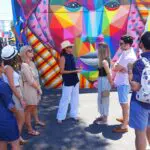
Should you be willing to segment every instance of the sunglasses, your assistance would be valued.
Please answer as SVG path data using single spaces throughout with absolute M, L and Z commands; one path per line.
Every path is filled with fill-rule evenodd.
M 72 48 L 72 46 L 68 46 L 67 48 Z
M 28 50 L 27 51 L 27 52 L 32 53 L 34 52 L 30 49 Z
M 120 42 L 120 45 L 122 45 L 126 43 Z

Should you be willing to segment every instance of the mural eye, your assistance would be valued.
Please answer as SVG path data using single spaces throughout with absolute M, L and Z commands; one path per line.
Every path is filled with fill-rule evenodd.
M 81 6 L 78 2 L 68 2 L 64 5 L 68 11 L 75 12 L 80 10 Z
M 120 4 L 118 1 L 114 0 L 108 2 L 106 2 L 105 5 L 106 8 L 111 11 L 115 10 L 119 8 Z

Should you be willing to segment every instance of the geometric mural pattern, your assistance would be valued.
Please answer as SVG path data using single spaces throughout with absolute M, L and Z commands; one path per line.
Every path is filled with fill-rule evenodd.
M 27 38 L 30 44 L 34 50 L 34 59 L 37 67 L 39 71 L 40 76 L 43 83 L 46 88 L 58 88 L 60 87 L 62 83 L 62 79 L 60 73 L 60 69 L 57 62 L 55 58 L 56 54 L 55 55 L 44 46 L 35 36 L 30 30 L 31 29 L 27 29 Z
M 76 60 L 77 67 L 82 67 L 83 69 L 79 76 L 80 76 L 80 88 L 92 88 L 95 84 L 98 77 L 97 64 L 97 46 L 99 42 L 104 41 L 109 45 L 111 53 L 111 57 L 113 58 L 117 51 L 119 47 L 119 41 L 120 37 L 124 34 L 130 34 L 134 39 L 133 47 L 137 55 L 139 50 L 138 45 L 138 40 L 142 33 L 146 30 L 150 30 L 150 1 L 148 0 L 79 0 L 36 0 L 38 1 L 30 0 L 17 0 L 18 3 L 23 13 L 15 13 L 19 15 L 15 17 L 23 18 L 22 25 L 16 24 L 17 33 L 22 39 L 23 35 L 18 32 L 24 33 L 27 38 L 27 42 L 33 47 L 35 54 L 35 61 L 38 67 L 41 76 L 42 82 L 46 88 L 56 88 L 60 87 L 62 81 L 61 76 L 59 72 L 59 57 L 61 51 L 60 47 L 60 43 L 65 40 L 69 40 L 70 42 L 74 43 L 74 53 Z M 16 12 L 17 8 L 13 4 L 13 12 Z

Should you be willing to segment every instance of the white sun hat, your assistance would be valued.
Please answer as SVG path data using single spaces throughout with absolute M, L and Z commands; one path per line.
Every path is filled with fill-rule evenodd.
M 1 52 L 1 58 L 4 60 L 9 60 L 15 57 L 18 53 L 17 49 L 15 47 L 8 45 L 4 47 Z
M 68 40 L 66 40 L 62 42 L 61 45 L 61 49 L 63 49 L 70 46 L 75 46 Z

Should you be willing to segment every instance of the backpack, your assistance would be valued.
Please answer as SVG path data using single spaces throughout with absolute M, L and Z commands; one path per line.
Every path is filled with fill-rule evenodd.
M 145 66 L 142 72 L 141 81 L 141 87 L 139 91 L 137 91 L 136 98 L 137 100 L 145 103 L 149 103 L 150 105 L 150 61 L 147 59 L 143 57 L 142 59 L 142 63 L 143 62 Z

